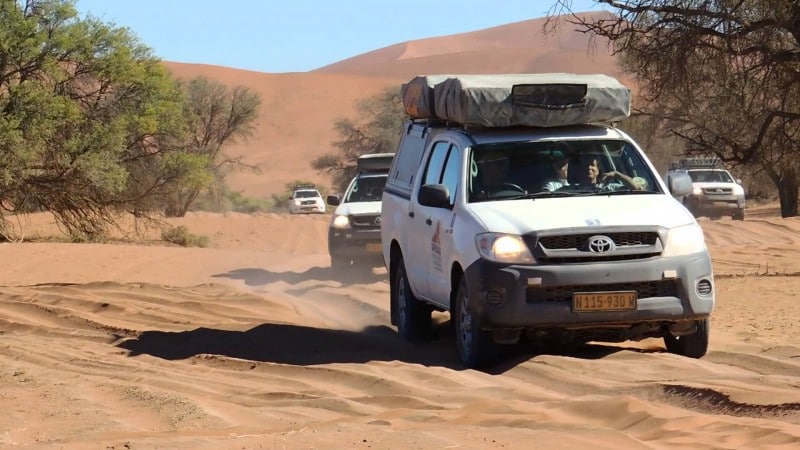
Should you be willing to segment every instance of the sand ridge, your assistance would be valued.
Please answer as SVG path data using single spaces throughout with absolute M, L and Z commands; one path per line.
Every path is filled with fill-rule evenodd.
M 210 249 L 155 245 L 30 243 L 0 243 L 0 259 L 12 262 L 0 274 L 0 401 L 7 413 L 0 415 L 0 447 L 29 445 L 38 448 L 332 448 L 529 448 L 530 442 L 553 448 L 766 448 L 795 448 L 800 442 L 800 410 L 799 277 L 793 273 L 800 251 L 800 221 L 776 217 L 774 205 L 754 210 L 745 221 L 701 220 L 718 276 L 709 355 L 697 361 L 666 353 L 660 340 L 590 345 L 578 348 L 516 348 L 502 365 L 487 371 L 464 370 L 458 364 L 447 316 L 442 314 L 434 342 L 416 346 L 401 340 L 388 322 L 388 282 L 384 268 L 343 274 L 330 269 L 325 245 L 327 216 L 189 214 L 177 222 L 214 237 Z M 785 266 L 774 263 L 773 253 L 785 256 Z M 777 273 L 764 273 L 767 261 Z

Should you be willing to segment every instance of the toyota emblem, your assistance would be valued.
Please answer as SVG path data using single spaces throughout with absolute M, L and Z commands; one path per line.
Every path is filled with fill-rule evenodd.
M 606 236 L 601 235 L 597 235 L 589 238 L 588 243 L 588 247 L 590 252 L 599 254 L 603 254 L 611 252 L 615 249 L 615 245 L 612 239 Z
M 381 216 L 379 216 L 374 219 L 374 224 L 377 225 L 381 225 L 382 220 Z

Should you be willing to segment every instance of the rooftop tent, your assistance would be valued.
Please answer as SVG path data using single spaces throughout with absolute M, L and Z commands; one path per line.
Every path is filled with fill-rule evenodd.
M 404 108 L 411 118 L 441 119 L 466 125 L 489 127 L 527 126 L 546 127 L 602 122 L 617 121 L 630 115 L 630 90 L 612 77 L 600 74 L 585 75 L 560 73 L 542 74 L 449 75 L 418 76 L 403 85 Z
M 359 156 L 357 161 L 358 169 L 361 171 L 381 171 L 388 172 L 390 168 L 394 154 L 395 153 L 376 153 L 374 154 L 366 154 Z
M 439 83 L 454 75 L 421 75 L 415 77 L 408 82 L 402 84 L 401 89 L 401 94 L 406 114 L 411 118 L 417 119 L 432 118 L 436 117 L 434 110 L 434 86 Z

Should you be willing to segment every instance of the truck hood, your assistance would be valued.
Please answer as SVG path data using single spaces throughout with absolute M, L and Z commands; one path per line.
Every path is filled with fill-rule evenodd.
M 595 196 L 528 199 L 473 203 L 468 207 L 488 231 L 515 234 L 523 234 L 540 230 L 594 226 L 612 227 L 617 226 L 661 226 L 669 228 L 696 222 L 694 217 L 679 203 L 672 196 L 659 194 L 640 194 L 636 195 L 607 195 Z
M 380 214 L 382 204 L 380 200 L 376 201 L 364 202 L 349 202 L 338 205 L 335 210 L 334 214 L 339 215 L 365 215 Z

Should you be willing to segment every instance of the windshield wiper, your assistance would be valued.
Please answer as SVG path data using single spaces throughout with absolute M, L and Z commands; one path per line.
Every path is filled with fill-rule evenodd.
M 585 191 L 539 191 L 539 192 L 523 194 L 512 196 L 506 197 L 503 199 L 532 199 L 548 197 L 565 197 L 576 196 L 591 195 L 591 192 Z
M 600 194 L 608 195 L 629 194 L 636 194 L 634 195 L 643 194 L 658 194 L 658 192 L 648 190 L 626 189 L 619 189 L 619 190 L 600 192 Z

